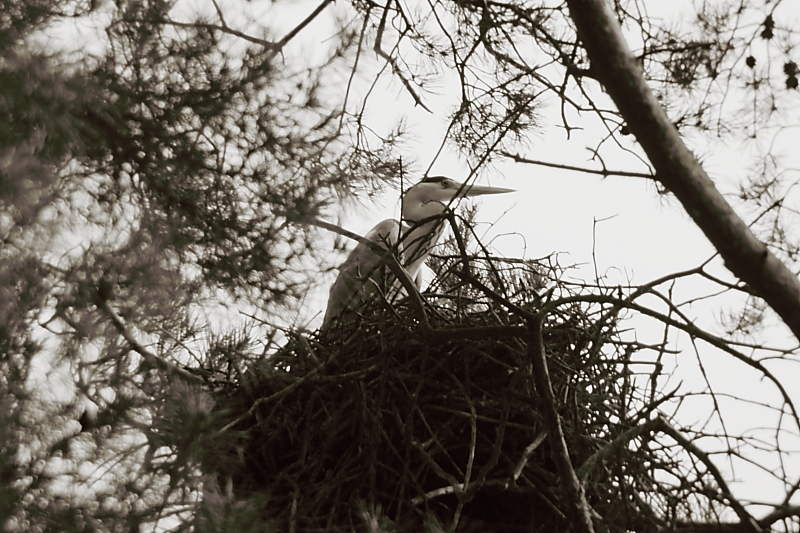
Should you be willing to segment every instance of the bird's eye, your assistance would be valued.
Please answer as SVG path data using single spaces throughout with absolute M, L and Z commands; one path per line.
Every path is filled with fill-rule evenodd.
M 448 179 L 444 179 L 443 181 L 442 179 L 442 187 L 444 188 L 448 188 L 452 185 L 452 181 Z

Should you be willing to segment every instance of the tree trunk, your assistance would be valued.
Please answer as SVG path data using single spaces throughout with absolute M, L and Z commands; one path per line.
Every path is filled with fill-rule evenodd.
M 641 67 L 625 42 L 615 15 L 606 0 L 567 0 L 571 16 L 576 26 L 579 37 L 589 56 L 593 75 L 601 81 L 656 170 L 657 179 L 675 195 L 723 258 L 727 267 L 739 278 L 755 290 L 778 314 L 800 340 L 800 280 L 756 237 L 719 192 L 700 164 L 683 142 L 678 133 L 645 81 Z

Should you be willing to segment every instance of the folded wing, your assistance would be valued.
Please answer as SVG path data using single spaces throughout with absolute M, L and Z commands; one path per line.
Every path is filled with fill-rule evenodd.
M 385 254 L 379 254 L 364 243 L 359 243 L 340 268 L 340 273 L 330 291 L 330 296 L 323 324 L 327 324 L 336 316 L 341 314 L 347 309 L 357 310 L 372 299 L 376 294 L 385 290 L 383 280 L 387 279 L 386 272 L 386 254 L 394 252 L 402 257 L 401 245 L 397 246 L 403 229 L 398 220 L 388 219 L 379 223 L 365 235 L 365 239 L 380 246 L 386 250 Z

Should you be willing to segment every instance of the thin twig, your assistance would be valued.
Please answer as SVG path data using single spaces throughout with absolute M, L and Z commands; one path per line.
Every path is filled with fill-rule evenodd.
M 323 0 L 311 14 L 302 21 L 282 38 L 273 45 L 273 55 L 270 59 L 276 54 L 282 50 L 284 46 L 317 17 L 327 6 L 331 4 L 335 0 Z
M 620 434 L 613 440 L 598 450 L 587 459 L 583 463 L 576 472 L 580 481 L 585 484 L 588 476 L 597 464 L 617 450 L 623 447 L 631 440 L 641 435 L 652 431 L 659 426 L 658 419 L 653 419 L 629 429 Z
M 392 249 L 388 249 L 380 244 L 369 240 L 359 235 L 349 231 L 337 225 L 316 218 L 309 219 L 310 224 L 323 228 L 356 241 L 366 246 L 382 260 L 386 262 L 387 265 L 403 286 L 420 321 L 423 329 L 427 331 L 431 329 L 429 323 L 424 307 L 424 303 L 417 287 L 413 280 L 407 271 L 398 261 Z
M 228 26 L 223 14 L 223 12 L 217 1 L 218 0 L 212 0 L 212 2 L 218 15 L 220 20 L 224 26 Z
M 278 47 L 278 43 L 268 40 L 255 37 L 225 25 L 214 24 L 201 22 L 181 22 L 166 17 L 163 22 L 172 26 L 184 28 L 201 28 L 209 30 L 217 31 L 238 37 L 254 44 L 260 45 L 267 49 L 274 50 Z
M 146 349 L 137 341 L 116 312 L 112 309 L 107 301 L 103 301 L 97 305 L 111 321 L 114 327 L 123 337 L 128 343 L 132 349 L 138 353 L 148 362 L 164 370 L 177 375 L 186 380 L 195 383 L 205 383 L 204 379 L 171 362 L 165 360 L 157 356 Z
M 431 114 L 433 113 L 425 104 L 412 86 L 410 81 L 406 76 L 398 64 L 396 59 L 382 49 L 382 41 L 385 30 L 386 21 L 388 16 L 389 6 L 395 0 L 387 0 L 377 31 L 375 43 L 373 47 L 374 52 L 380 57 L 386 60 L 391 67 L 393 72 L 401 81 L 414 100 L 416 104 L 420 106 Z
M 749 366 L 758 370 L 765 376 L 777 387 L 790 410 L 796 425 L 800 429 L 800 415 L 791 397 L 785 387 L 777 377 L 759 361 L 753 359 L 739 352 L 730 346 L 725 339 L 720 338 L 708 333 L 690 322 L 681 322 L 671 317 L 632 302 L 604 295 L 586 295 L 582 296 L 572 296 L 550 301 L 543 305 L 538 314 L 544 316 L 562 305 L 578 302 L 595 303 L 607 303 L 630 309 L 654 318 L 666 324 L 681 330 L 706 342 L 731 355 L 738 360 Z
M 528 461 L 533 454 L 538 448 L 548 435 L 547 431 L 541 431 L 531 443 L 524 449 L 518 462 L 514 469 L 512 478 L 515 482 L 518 480 Z
M 258 44 L 273 52 L 268 56 L 267 61 L 271 60 L 301 31 L 317 17 L 327 6 L 331 4 L 335 0 L 323 0 L 312 13 L 291 30 L 278 41 L 272 41 L 256 37 L 235 29 L 227 25 L 222 12 L 216 1 L 214 3 L 216 9 L 219 17 L 222 24 L 214 24 L 202 22 L 182 22 L 167 18 L 163 19 L 163 22 L 172 26 L 186 28 L 201 28 L 213 31 L 217 31 L 238 37 L 254 44 Z
M 660 416 L 654 420 L 656 429 L 668 435 L 677 442 L 683 448 L 695 456 L 704 464 L 716 481 L 723 494 L 743 524 L 745 526 L 754 533 L 760 533 L 762 530 L 758 523 L 747 511 L 741 503 L 732 494 L 724 478 L 719 470 L 711 460 L 708 454 L 699 449 L 691 440 L 687 438 L 663 418 Z
M 653 174 L 643 173 L 628 171 L 609 170 L 604 168 L 600 170 L 548 162 L 529 159 L 517 154 L 513 154 L 506 151 L 500 151 L 499 153 L 515 161 L 515 162 L 566 170 L 598 175 L 605 177 L 612 176 L 631 177 L 648 179 L 652 180 L 657 177 Z

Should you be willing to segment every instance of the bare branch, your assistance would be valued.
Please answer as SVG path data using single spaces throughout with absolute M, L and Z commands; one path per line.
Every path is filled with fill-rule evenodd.
M 163 22 L 176 27 L 191 28 L 201 28 L 214 31 L 217 31 L 241 38 L 249 42 L 263 46 L 264 48 L 273 52 L 267 59 L 270 60 L 283 50 L 284 47 L 301 31 L 319 15 L 330 4 L 335 0 L 323 0 L 312 13 L 291 30 L 278 41 L 272 41 L 256 37 L 230 27 L 225 21 L 221 10 L 215 0 L 214 4 L 222 24 L 214 24 L 202 22 L 182 22 L 167 18 Z
M 98 304 L 98 308 L 110 319 L 114 327 L 127 342 L 134 351 L 138 353 L 149 363 L 193 383 L 202 383 L 206 382 L 202 378 L 171 362 L 163 360 L 143 347 L 134 337 L 122 320 L 110 306 L 106 300 Z
M 757 521 L 762 528 L 768 528 L 775 522 L 789 518 L 795 518 L 800 517 L 800 506 L 785 505 L 777 508 L 772 512 Z
M 645 81 L 641 67 L 629 49 L 609 3 L 604 0 L 567 0 L 574 24 L 592 63 L 592 70 L 597 74 L 655 168 L 658 180 L 678 198 L 694 221 L 720 253 L 729 269 L 738 277 L 753 287 L 774 309 L 796 336 L 800 340 L 800 280 L 752 232 L 717 189 L 696 158 L 686 146 L 675 127 Z
M 599 170 L 541 161 L 528 159 L 518 154 L 514 154 L 504 151 L 500 151 L 499 153 L 515 161 L 515 162 L 560 169 L 576 171 L 584 173 L 600 175 L 604 177 L 613 176 L 631 177 L 649 179 L 656 179 L 655 175 L 651 174 L 625 171 L 619 171 L 604 169 Z
M 543 431 L 536 436 L 536 437 L 524 450 L 513 472 L 513 480 L 517 481 L 524 469 L 529 459 L 538 448 L 547 436 L 547 431 Z
M 598 450 L 583 463 L 576 472 L 579 479 L 584 484 L 588 476 L 594 467 L 606 457 L 623 447 L 631 440 L 641 435 L 652 431 L 658 427 L 660 423 L 658 419 L 654 419 L 629 429 L 619 435 L 613 440 Z
M 385 30 L 385 26 L 388 15 L 389 7 L 394 0 L 387 0 L 377 31 L 375 43 L 373 49 L 377 55 L 386 60 L 391 67 L 393 72 L 401 81 L 414 100 L 416 104 L 420 106 L 431 114 L 433 113 L 424 103 L 411 84 L 411 82 L 406 76 L 398 64 L 396 58 L 383 50 L 382 45 L 382 41 Z
M 241 38 L 249 42 L 263 46 L 267 49 L 276 49 L 279 45 L 275 42 L 253 36 L 230 27 L 224 24 L 222 25 L 200 22 L 182 22 L 171 19 L 165 19 L 164 23 L 177 27 L 188 28 L 201 28 L 209 30 L 218 31 Z
M 369 247 L 371 251 L 383 259 L 400 282 L 411 300 L 411 303 L 422 325 L 425 330 L 431 330 L 424 307 L 424 303 L 417 287 L 413 280 L 407 271 L 400 263 L 395 255 L 393 250 L 380 245 L 352 232 L 344 229 L 339 226 L 316 218 L 309 219 L 310 224 L 323 228 L 356 241 Z
M 273 49 L 276 54 L 281 51 L 286 44 L 293 39 L 296 35 L 319 15 L 327 6 L 331 4 L 335 0 L 323 0 L 311 14 L 294 28 L 290 31 L 281 39 L 274 44 Z
M 662 417 L 658 417 L 655 421 L 658 421 L 656 425 L 657 430 L 665 433 L 680 444 L 682 447 L 695 456 L 704 464 L 716 481 L 720 489 L 741 521 L 748 529 L 754 533 L 761 533 L 761 528 L 758 523 L 746 510 L 741 503 L 733 495 L 727 485 L 726 481 L 717 467 L 710 459 L 708 454 L 699 449 L 694 443 L 683 435 Z
M 534 380 L 539 393 L 543 398 L 544 415 L 551 440 L 554 455 L 557 462 L 563 490 L 575 513 L 577 530 L 586 533 L 594 533 L 590 506 L 586 500 L 583 488 L 572 465 L 559 415 L 556 409 L 556 399 L 553 392 L 542 337 L 542 318 L 536 318 L 530 321 L 530 336 L 528 340 L 528 353 L 534 369 L 533 374 Z
M 220 8 L 219 4 L 217 0 L 212 0 L 214 6 L 218 16 L 223 25 L 227 27 L 228 26 L 221 8 Z
M 690 322 L 682 322 L 656 311 L 629 301 L 603 295 L 587 295 L 583 296 L 573 296 L 562 298 L 546 303 L 537 314 L 544 316 L 556 308 L 567 303 L 580 301 L 613 303 L 622 307 L 637 311 L 645 315 L 653 317 L 665 324 L 679 329 L 706 342 L 731 355 L 738 360 L 751 367 L 758 370 L 774 384 L 780 392 L 784 401 L 790 410 L 795 423 L 800 429 L 800 416 L 789 393 L 781 381 L 759 361 L 750 358 L 736 350 L 724 339 L 715 336 L 701 329 Z

